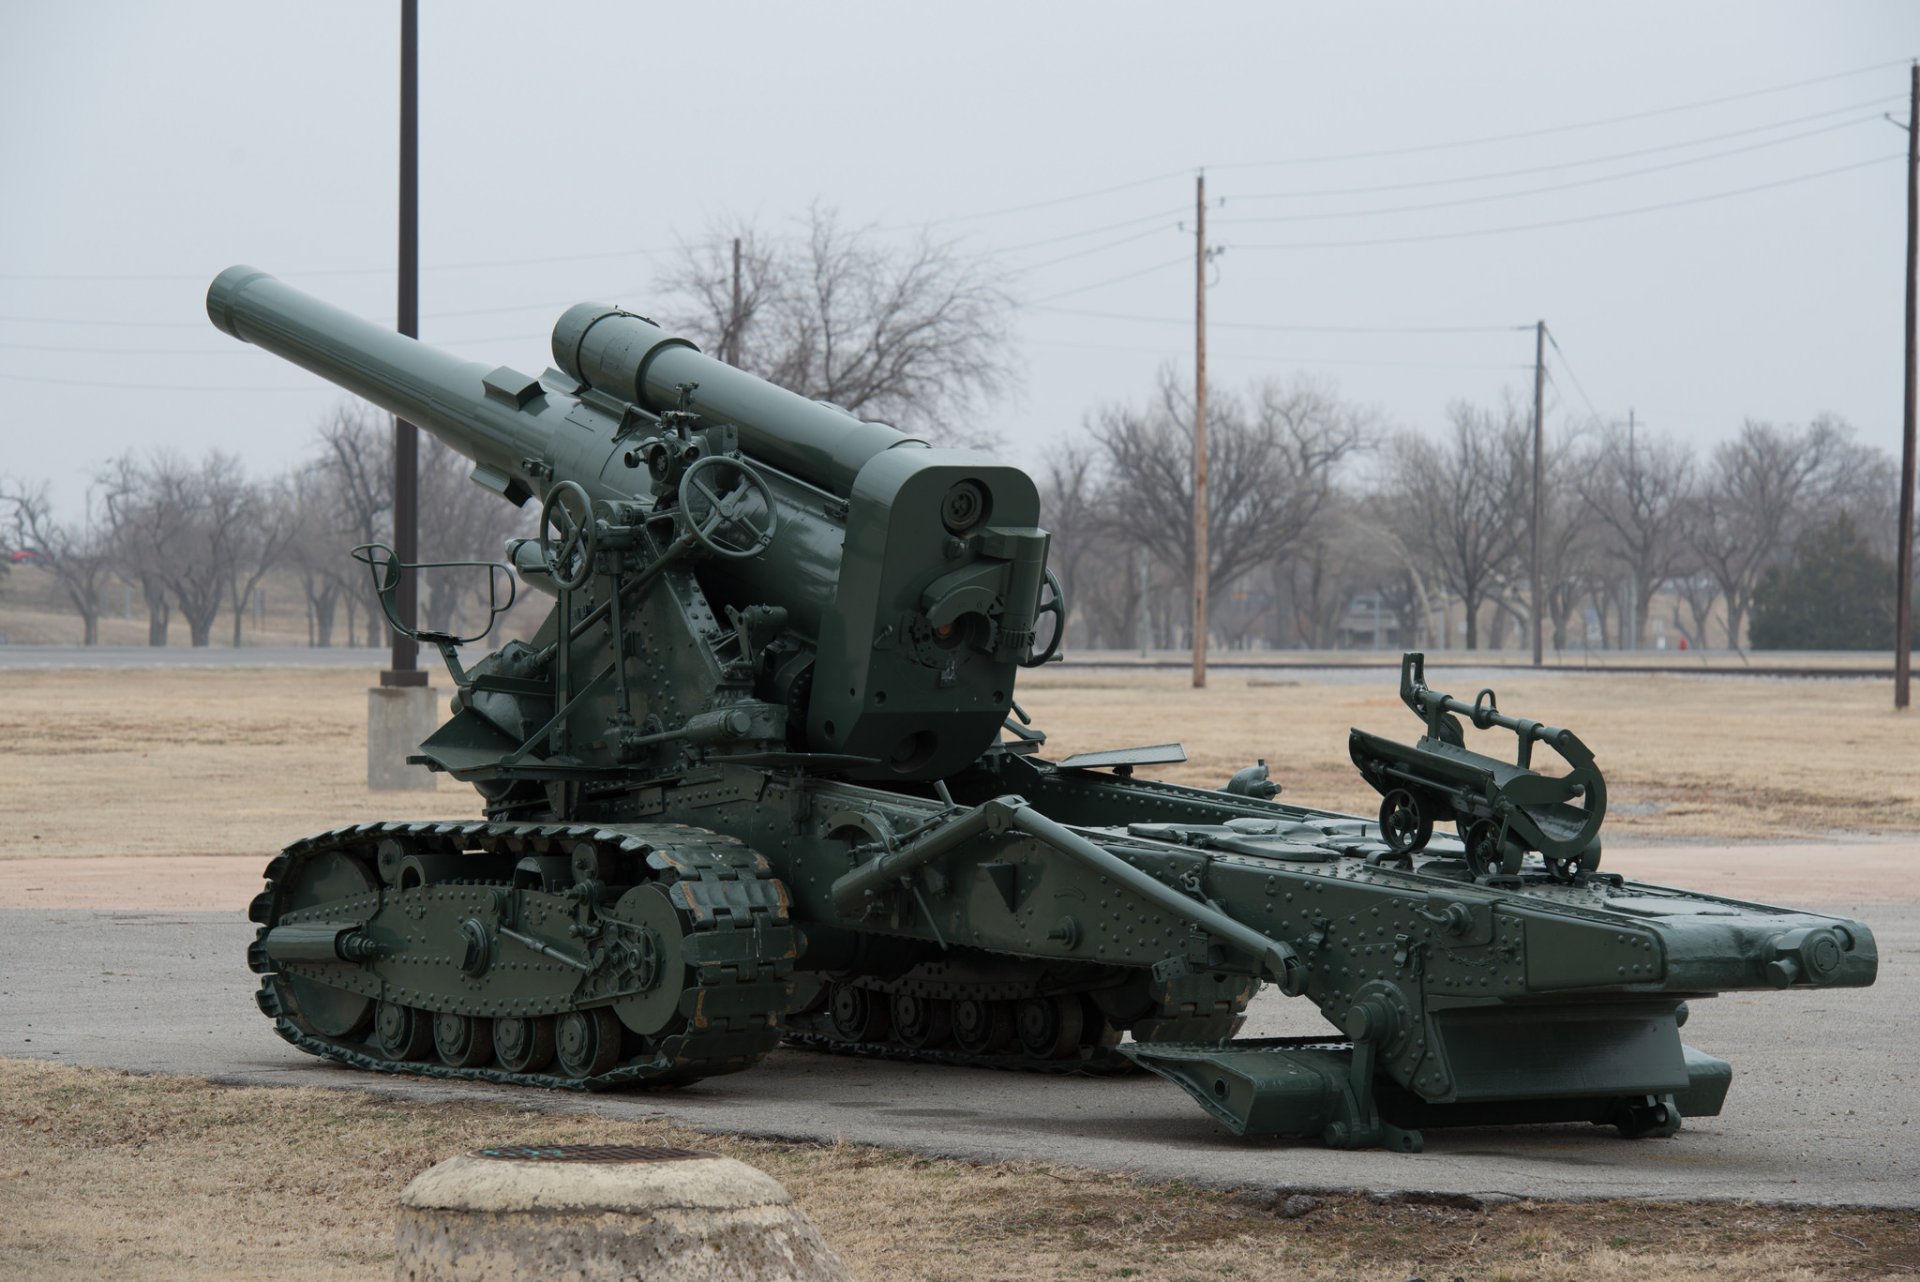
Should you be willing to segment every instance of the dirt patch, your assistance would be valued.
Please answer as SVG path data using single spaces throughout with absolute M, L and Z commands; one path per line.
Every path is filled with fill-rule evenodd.
M 538 1113 L 491 1100 L 413 1103 L 341 1090 L 225 1088 L 203 1081 L 0 1060 L 0 1275 L 47 1279 L 391 1278 L 394 1198 L 412 1176 L 442 1158 L 486 1144 L 630 1143 L 694 1146 L 742 1159 L 781 1179 L 861 1278 L 1000 1280 L 1270 1278 L 1631 1279 L 1635 1282 L 1911 1277 L 1920 1212 L 1632 1203 L 1563 1204 L 1454 1198 L 1433 1202 L 1323 1194 L 1289 1204 L 1284 1192 L 1232 1193 L 1032 1163 L 959 1162 L 847 1145 L 803 1145 L 706 1135 L 657 1123 Z

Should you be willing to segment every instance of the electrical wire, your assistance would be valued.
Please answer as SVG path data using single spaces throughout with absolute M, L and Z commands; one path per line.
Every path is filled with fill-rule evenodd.
M 1485 173 L 1381 184 L 1267 193 L 1232 194 L 1234 204 L 1252 201 L 1299 199 L 1383 193 L 1507 179 L 1644 157 L 1768 132 L 1838 115 L 1877 108 L 1906 101 L 1903 95 L 1886 95 L 1869 101 L 1762 125 L 1676 142 L 1599 156 Z
M 1266 224 L 1354 218 L 1420 212 L 1531 197 L 1639 177 L 1740 155 L 1868 123 L 1879 123 L 1883 117 L 1876 114 L 1723 151 L 1612 174 L 1599 175 L 1551 185 L 1520 190 L 1381 208 L 1249 217 L 1224 217 L 1217 220 L 1220 225 Z
M 1904 159 L 1904 152 L 1752 186 L 1673 201 L 1568 218 L 1460 231 L 1334 241 L 1265 243 L 1233 243 L 1236 250 L 1261 251 L 1349 248 L 1451 240 L 1570 226 L 1644 214 L 1727 199 L 1798 184 Z
M 1215 170 L 1288 167 L 1298 165 L 1393 157 L 1521 140 L 1633 122 L 1665 115 L 1701 109 L 1821 84 L 1909 65 L 1912 58 L 1900 58 L 1825 76 L 1713 98 L 1569 124 L 1454 141 L 1360 152 L 1330 154 L 1262 161 L 1209 164 L 1205 168 Z
M 1354 326 L 1282 324 L 1276 323 L 1220 321 L 1209 318 L 1209 328 L 1275 332 L 1346 334 L 1456 334 L 1507 333 L 1531 329 L 1533 324 L 1464 326 Z M 1089 318 L 1184 326 L 1192 326 L 1192 318 L 1148 316 L 1033 304 L 1028 309 Z
M 0 381 L 21 382 L 60 386 L 155 392 L 183 392 L 202 393 L 309 392 L 317 390 L 334 390 L 319 384 L 305 386 L 283 385 L 190 385 L 135 383 L 93 379 L 68 379 L 43 376 L 0 373 Z
M 1044 303 L 1090 291 L 1161 271 L 1170 266 L 1192 262 L 1192 255 L 1184 254 L 1178 257 L 1132 272 L 1116 276 L 1045 296 L 1034 302 Z
M 1561 367 L 1573 383 L 1581 398 L 1596 421 L 1602 421 L 1603 417 L 1597 409 L 1567 358 L 1550 326 L 1545 326 L 1544 331 L 1549 343 L 1560 358 Z
M 71 325 L 116 328 L 155 328 L 206 329 L 211 323 L 203 319 L 187 321 L 139 321 L 116 318 L 64 318 L 5 314 L 0 316 L 0 322 L 40 325 Z M 421 312 L 421 319 L 447 319 L 569 307 L 583 300 L 575 297 L 555 301 L 444 311 Z M 642 292 L 640 286 L 604 291 L 609 296 Z M 378 317 L 381 324 L 392 323 L 393 316 Z
M 903 230 L 946 225 L 959 222 L 977 221 L 1066 204 L 1138 188 L 1191 174 L 1192 169 L 1179 169 L 1087 191 L 975 213 L 949 216 L 913 223 L 890 224 L 880 230 Z
M 1100 253 L 1153 236 L 1161 235 L 1173 228 L 1168 223 L 1138 233 L 1100 245 L 1076 251 L 1038 262 L 1022 266 L 1019 270 L 1023 272 L 1033 272 L 1062 263 Z
M 1057 235 L 1016 245 L 995 247 L 995 252 L 1010 254 L 1103 233 L 1138 226 L 1144 223 L 1160 221 L 1184 212 L 1188 208 L 1184 205 L 1153 214 L 1074 232 Z
M 1247 353 L 1209 347 L 1209 361 L 1214 359 L 1310 366 L 1316 365 L 1484 371 L 1531 371 L 1532 366 L 1501 363 L 1402 361 L 1308 357 Z M 1169 357 L 1188 355 L 1185 351 L 1175 352 L 1162 348 L 1046 340 L 1033 342 L 1033 346 L 1044 348 L 1101 351 Z
M 656 248 L 514 259 L 493 259 L 441 264 L 421 264 L 421 273 L 485 269 L 655 256 L 674 251 Z M 202 273 L 118 274 L 76 273 L 0 273 L 0 280 L 18 281 L 117 283 L 200 281 L 208 278 Z M 315 268 L 287 269 L 277 274 L 291 278 L 393 275 L 397 269 L 391 266 L 362 268 Z

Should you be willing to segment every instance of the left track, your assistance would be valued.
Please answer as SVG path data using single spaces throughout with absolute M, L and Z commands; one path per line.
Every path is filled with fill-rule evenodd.
M 272 861 L 249 915 L 260 926 L 248 962 L 263 978 L 257 1002 L 281 1036 L 302 1050 L 361 1069 L 571 1089 L 677 1085 L 753 1066 L 778 1043 L 795 951 L 786 890 L 762 858 L 737 840 L 688 826 L 389 822 L 340 828 L 296 842 Z

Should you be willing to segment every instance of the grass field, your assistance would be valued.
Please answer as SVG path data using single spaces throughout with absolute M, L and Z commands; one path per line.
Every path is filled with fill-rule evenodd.
M 367 671 L 262 667 L 251 669 L 10 670 L 0 676 L 0 855 L 262 854 L 308 832 L 362 819 L 478 816 L 476 795 L 449 780 L 436 792 L 372 794 L 364 787 Z M 1505 710 L 1574 728 L 1595 751 L 1610 785 L 1607 839 L 1784 838 L 1919 830 L 1920 716 L 1896 716 L 1882 682 L 1566 674 L 1502 679 L 1499 694 Z M 1393 673 L 1335 682 L 1219 675 L 1205 691 L 1193 691 L 1181 675 L 1050 671 L 1026 678 L 1018 698 L 1049 736 L 1049 754 L 1181 739 L 1191 759 L 1161 773 L 1177 781 L 1219 786 L 1237 768 L 1265 756 L 1288 800 L 1368 814 L 1379 804 L 1346 757 L 1346 730 L 1354 725 L 1411 741 L 1420 725 L 1398 700 Z M 1481 737 L 1490 753 L 1510 754 L 1512 736 L 1493 731 Z M 1429 674 L 1444 689 L 1444 667 Z
M 684 1145 L 740 1158 L 781 1179 L 860 1278 L 945 1282 L 1070 1282 L 1106 1280 L 1473 1278 L 1474 1282 L 1665 1282 L 1911 1278 L 1920 1212 L 1610 1203 L 1377 1204 L 1357 1195 L 1324 1195 L 1304 1214 L 1286 1218 L 1273 1194 L 1223 1192 L 1058 1167 L 950 1161 L 862 1147 L 729 1139 L 641 1123 L 475 1102 L 413 1104 L 346 1091 L 220 1087 L 206 1082 L 0 1060 L 0 1275 L 49 1282 L 124 1276 L 154 1282 L 249 1278 L 390 1279 L 395 1196 L 413 1175 L 450 1155 L 489 1144 L 581 1142 Z

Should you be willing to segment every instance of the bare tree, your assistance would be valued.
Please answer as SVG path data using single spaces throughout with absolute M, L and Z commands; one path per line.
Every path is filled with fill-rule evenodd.
M 363 402 L 347 401 L 340 403 L 319 430 L 324 489 L 332 510 L 332 520 L 325 522 L 332 546 L 323 554 L 325 570 L 339 581 L 347 608 L 350 644 L 367 582 L 360 567 L 352 563 L 347 554 L 352 546 L 384 540 L 390 536 L 392 513 L 393 438 L 391 419 Z M 381 645 L 381 620 L 377 611 L 368 608 L 365 643 L 372 648 Z
M 302 529 L 291 478 L 285 478 L 271 487 L 248 486 L 246 517 L 242 521 L 227 569 L 227 585 L 232 615 L 232 644 L 237 650 L 243 643 L 243 622 L 247 605 L 263 579 L 283 561 Z
M 1597 443 L 1572 472 L 1571 479 L 1583 510 L 1603 531 L 1597 553 L 1626 575 L 1638 635 L 1625 641 L 1636 646 L 1642 641 L 1650 605 L 1655 594 L 1683 573 L 1692 557 L 1684 523 L 1695 486 L 1695 462 L 1690 448 L 1674 439 L 1649 439 L 1617 423 L 1603 430 Z
M 423 561 L 497 560 L 508 537 L 532 534 L 538 505 L 517 508 L 501 500 L 497 492 L 481 487 L 470 480 L 471 461 L 436 440 L 428 440 L 421 454 L 419 480 L 420 556 Z M 464 629 L 467 604 L 481 605 L 488 588 L 487 572 L 455 569 L 426 574 L 422 585 L 424 626 L 433 631 L 456 632 Z
M 139 585 L 148 614 L 148 645 L 161 648 L 168 644 L 173 606 L 163 572 L 169 560 L 184 553 L 185 515 L 157 501 L 149 485 L 148 466 L 129 453 L 110 461 L 96 479 L 118 569 L 129 581 Z
M 1263 563 L 1285 556 L 1314 524 L 1331 499 L 1337 468 L 1373 440 L 1374 415 L 1341 402 L 1326 388 L 1305 379 L 1286 384 L 1270 380 L 1256 385 L 1248 398 L 1210 387 L 1208 425 L 1210 480 L 1208 513 L 1209 591 L 1215 595 Z M 1156 397 L 1144 408 L 1120 406 L 1103 409 L 1089 426 L 1110 476 L 1110 519 L 1130 527 L 1179 581 L 1188 577 L 1193 563 L 1192 396 L 1170 371 L 1162 371 Z
M 1809 518 L 1829 508 L 1838 497 L 1855 491 L 1871 457 L 1851 440 L 1851 429 L 1838 419 L 1822 415 L 1802 430 L 1748 419 L 1737 437 L 1715 448 L 1706 478 L 1687 511 L 1687 539 L 1726 603 L 1728 645 L 1737 649 L 1759 575 L 1790 550 Z
M 722 227 L 686 247 L 658 283 L 668 299 L 663 311 L 710 350 L 787 389 L 908 430 L 963 444 L 995 440 L 975 412 L 1013 383 L 1013 366 L 1008 334 L 1013 304 L 991 264 L 924 234 L 902 244 L 890 244 L 873 228 L 848 229 L 833 210 L 815 206 L 797 240 L 771 236 L 747 222 Z M 741 243 L 741 291 L 734 295 L 732 245 L 736 235 Z
M 1461 599 L 1465 612 L 1467 649 L 1479 648 L 1479 611 L 1512 575 L 1527 532 L 1530 478 L 1530 429 L 1526 419 L 1511 401 L 1494 412 L 1459 401 L 1449 408 L 1452 431 L 1443 444 L 1414 433 L 1403 433 L 1393 441 L 1387 459 L 1387 493 L 1402 540 L 1438 581 Z
M 83 626 L 83 645 L 98 645 L 102 590 L 114 574 L 115 559 L 110 530 L 99 520 L 90 500 L 87 512 L 78 523 L 59 522 L 52 515 L 47 484 L 32 486 L 16 482 L 0 482 L 0 503 L 8 504 L 11 541 L 17 548 L 33 550 L 37 564 L 51 573 L 81 618 Z

